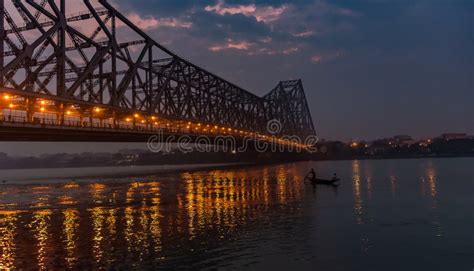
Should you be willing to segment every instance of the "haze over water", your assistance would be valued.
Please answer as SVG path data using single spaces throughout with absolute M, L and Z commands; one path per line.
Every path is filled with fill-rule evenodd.
M 131 178 L 97 178 L 78 181 L 67 180 L 57 183 L 1 184 L 0 191 L 0 268 L 27 269 L 151 269 L 155 268 L 220 269 L 287 270 L 293 268 L 311 270 L 472 270 L 474 255 L 473 243 L 474 171 L 472 158 L 320 162 L 309 162 L 185 173 L 161 174 L 154 176 Z M 339 188 L 304 184 L 302 179 L 312 166 L 320 177 L 330 177 L 335 172 L 343 179 Z M 76 169 L 71 169 L 71 177 Z

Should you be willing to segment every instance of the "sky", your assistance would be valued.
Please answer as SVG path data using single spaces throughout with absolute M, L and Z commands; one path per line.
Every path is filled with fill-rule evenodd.
M 474 134 L 474 15 L 474 1 L 470 0 L 279 0 L 202 0 L 113 0 L 113 5 L 157 41 L 182 57 L 258 95 L 265 95 L 281 80 L 302 79 L 318 136 L 330 140 L 374 139 L 406 134 L 419 138 L 431 137 L 447 132 L 459 132 Z M 11 152 L 24 144 L 0 143 L 0 151 Z M 108 145 L 88 144 L 91 150 L 113 148 Z M 51 149 L 47 143 L 32 151 L 40 152 Z M 65 149 L 77 149 L 77 144 L 62 144 Z

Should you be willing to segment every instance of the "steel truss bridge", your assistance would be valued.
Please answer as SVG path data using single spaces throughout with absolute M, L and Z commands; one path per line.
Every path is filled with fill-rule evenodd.
M 280 82 L 271 92 L 261 98 L 178 56 L 152 39 L 105 0 L 88 1 L 40 0 L 0 0 L 0 141 L 143 141 L 160 129 L 169 135 L 211 135 L 257 136 L 263 139 L 276 138 L 283 144 L 294 144 L 281 138 L 287 135 L 303 138 L 316 134 L 301 80 Z M 270 134 L 266 123 L 275 119 L 282 127 Z M 70 5 L 83 7 L 84 11 L 73 14 Z

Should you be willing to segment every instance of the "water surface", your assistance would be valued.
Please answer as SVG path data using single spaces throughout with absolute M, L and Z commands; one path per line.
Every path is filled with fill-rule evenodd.
M 180 269 L 319 270 L 472 270 L 474 262 L 473 238 L 474 220 L 474 159 L 461 159 L 307 162 L 280 165 L 192 172 L 157 174 L 145 177 L 111 178 L 92 178 L 76 181 L 65 178 L 62 182 L 0 184 L 0 268 L 43 270 L 66 269 L 86 270 L 91 269 Z M 312 166 L 320 176 L 331 176 L 335 171 L 344 180 L 338 188 L 323 186 L 314 187 L 301 181 Z

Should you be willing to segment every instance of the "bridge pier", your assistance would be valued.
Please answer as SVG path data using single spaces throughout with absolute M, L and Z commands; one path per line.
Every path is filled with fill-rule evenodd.
M 26 114 L 28 122 L 33 123 L 34 121 L 35 107 L 36 99 L 34 98 L 26 98 L 26 107 L 27 109 Z
M 62 103 L 58 104 L 56 102 L 55 106 L 56 110 L 56 123 L 59 125 L 63 125 L 64 123 L 64 107 Z
M 117 127 L 117 115 L 115 110 L 112 111 L 113 124 L 112 124 L 114 129 L 118 128 Z

